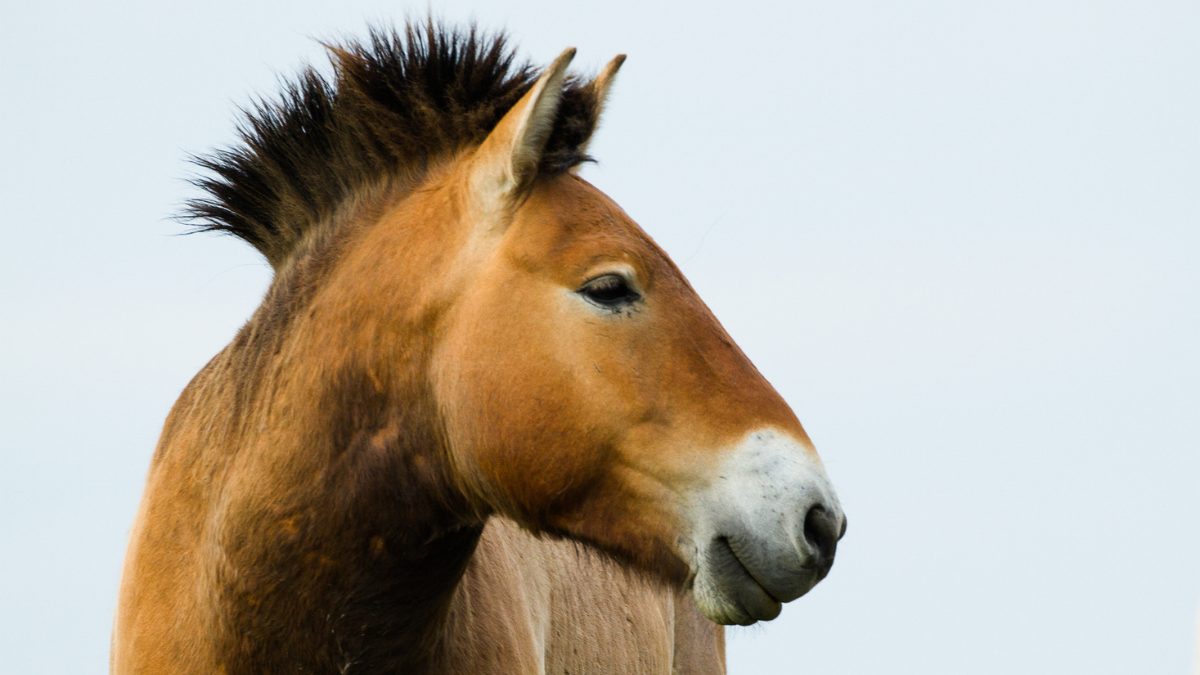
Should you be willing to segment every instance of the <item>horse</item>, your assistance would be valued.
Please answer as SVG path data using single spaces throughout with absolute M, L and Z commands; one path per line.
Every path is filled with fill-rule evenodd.
M 253 244 L 274 269 L 271 284 L 255 314 L 183 390 L 165 422 L 130 535 L 114 623 L 110 667 L 112 673 L 724 673 L 724 626 L 769 620 L 827 575 L 847 522 L 821 462 L 797 417 L 721 326 L 671 260 L 619 206 L 577 174 L 623 54 L 589 80 L 566 72 L 576 50 L 568 49 L 542 71 L 517 61 L 505 35 L 429 22 L 398 29 L 371 28 L 367 40 L 328 46 L 332 71 L 304 70 L 277 98 L 246 110 L 238 145 L 197 160 L 205 196 L 190 203 L 184 219 Z

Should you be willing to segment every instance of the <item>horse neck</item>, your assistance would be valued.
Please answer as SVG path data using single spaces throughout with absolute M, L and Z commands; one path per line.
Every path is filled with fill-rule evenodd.
M 355 671 L 418 672 L 434 668 L 452 597 L 479 539 L 483 517 L 472 513 L 456 490 L 445 455 L 441 424 L 427 383 L 429 332 L 403 336 L 392 353 L 369 346 L 378 336 L 362 335 L 363 326 L 325 322 L 328 317 L 310 310 L 326 264 L 318 257 L 297 259 L 295 268 L 282 271 L 261 308 L 224 355 L 227 367 L 217 370 L 236 386 L 215 388 L 242 400 L 224 402 L 236 416 L 235 457 L 225 475 L 223 512 L 237 515 L 222 523 L 222 557 L 215 578 L 235 580 L 216 591 L 228 601 L 218 609 L 225 644 L 246 656 L 246 671 L 284 671 L 289 664 L 266 661 L 318 650 L 332 668 L 356 664 Z M 248 652 L 240 636 L 274 634 L 275 645 L 264 643 Z M 306 624 L 272 630 L 281 617 Z M 272 588 L 299 588 L 301 593 L 271 593 Z

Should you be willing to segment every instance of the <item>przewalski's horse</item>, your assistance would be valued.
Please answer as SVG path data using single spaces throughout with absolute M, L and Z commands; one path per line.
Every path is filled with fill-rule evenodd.
M 375 30 L 367 44 L 333 48 L 333 78 L 307 71 L 277 105 L 263 104 L 248 116 L 242 146 L 202 163 L 216 175 L 202 182 L 211 197 L 192 206 L 205 227 L 235 234 L 257 247 L 275 269 L 273 284 L 254 316 L 186 388 L 165 424 L 131 536 L 115 623 L 111 668 L 118 673 L 661 672 L 724 669 L 721 625 L 770 620 L 827 574 L 846 521 L 820 462 L 795 415 L 728 336 L 667 256 L 615 203 L 575 174 L 622 56 L 587 83 L 566 75 L 571 49 L 540 74 L 516 64 L 503 40 L 431 25 L 399 35 Z

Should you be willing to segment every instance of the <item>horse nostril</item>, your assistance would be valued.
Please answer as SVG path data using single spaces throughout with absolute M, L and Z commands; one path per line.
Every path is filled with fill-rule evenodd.
M 818 552 L 818 558 L 816 562 L 817 566 L 827 566 L 831 564 L 836 550 L 837 542 L 844 530 L 844 521 L 840 525 L 828 510 L 819 504 L 811 508 L 806 515 L 804 525 L 804 535 L 807 540 Z

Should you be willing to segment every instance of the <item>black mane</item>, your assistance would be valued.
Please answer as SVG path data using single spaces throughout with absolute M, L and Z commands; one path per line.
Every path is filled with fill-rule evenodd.
M 407 24 L 403 32 L 372 27 L 366 41 L 330 47 L 333 75 L 327 78 L 309 66 L 285 86 L 280 101 L 259 103 L 242 114 L 239 145 L 193 161 L 211 173 L 194 181 L 208 196 L 189 202 L 183 218 L 200 230 L 230 233 L 252 244 L 277 268 L 286 259 L 307 231 L 328 221 L 334 210 L 357 191 L 386 178 L 398 178 L 416 185 L 433 162 L 480 143 L 536 80 L 538 72 L 527 63 L 517 64 L 504 34 L 483 35 L 474 27 L 448 28 L 429 21 L 423 26 Z M 539 167 L 543 174 L 562 173 L 589 159 L 583 151 L 599 117 L 599 103 L 593 87 L 571 77 L 565 84 L 561 107 Z

